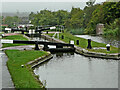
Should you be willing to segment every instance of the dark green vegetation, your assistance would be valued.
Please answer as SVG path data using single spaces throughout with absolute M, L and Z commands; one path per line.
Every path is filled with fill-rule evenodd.
M 40 25 L 64 25 L 67 29 L 67 31 L 72 32 L 74 34 L 76 34 L 75 32 L 81 32 L 77 34 L 96 34 L 96 25 L 99 23 L 103 23 L 105 27 L 104 30 L 104 35 L 107 36 L 115 36 L 115 37 L 119 35 L 120 23 L 120 1 L 118 2 L 104 2 L 100 4 L 94 4 L 95 2 L 95 0 L 91 0 L 87 2 L 86 1 L 86 5 L 84 9 L 76 8 L 72 7 L 71 11 L 69 12 L 68 12 L 64 10 L 54 11 L 46 10 L 42 10 L 36 14 L 32 12 L 31 13 L 29 16 L 29 18 L 35 26 Z M 94 2 L 89 2 L 92 1 Z
M 19 23 L 21 21 L 19 17 L 17 16 L 11 17 L 13 16 L 9 16 L 3 17 L 5 16 L 0 16 L 0 21 L 2 21 L 2 24 L 7 24 L 9 28 L 10 27 L 16 27 Z M 5 27 L 2 27 L 3 30 Z
M 27 40 L 25 41 L 29 40 L 22 35 L 14 35 L 10 36 L 7 36 L 2 39 L 16 40 Z M 5 43 L 5 45 L 4 43 L 2 47 L 4 48 L 5 47 L 18 46 L 23 45 L 27 45 L 25 44 L 9 44 Z
M 60 35 L 60 38 L 59 39 L 67 43 L 69 43 L 70 40 L 73 40 L 75 43 L 75 45 L 86 49 L 90 51 L 96 52 L 109 53 L 118 53 L 118 48 L 111 46 L 111 51 L 109 52 L 106 51 L 108 50 L 98 49 L 100 50 L 87 49 L 88 41 L 88 40 L 78 37 L 71 35 L 73 34 L 67 33 L 60 33 L 59 37 Z M 106 44 L 96 42 L 92 41 L 91 43 L 92 47 L 106 47 Z M 76 44 L 76 40 L 80 40 L 79 41 L 80 44 L 78 45 Z M 53 36 L 53 34 L 48 34 L 49 36 Z M 64 38 L 64 39 L 61 38 L 63 34 Z
M 31 68 L 29 67 L 31 66 L 27 66 L 24 64 L 28 63 L 28 62 L 40 57 L 44 55 L 47 55 L 47 53 L 43 51 L 34 51 L 36 50 L 27 51 L 11 50 L 7 50 L 5 51 L 9 59 L 7 62 L 7 65 L 11 75 L 13 81 L 15 86 L 15 88 L 22 88 L 20 89 L 25 88 L 41 88 L 40 82 L 39 81 L 35 79 L 35 75 L 33 73 Z M 21 65 L 25 65 L 24 66 L 22 69 Z

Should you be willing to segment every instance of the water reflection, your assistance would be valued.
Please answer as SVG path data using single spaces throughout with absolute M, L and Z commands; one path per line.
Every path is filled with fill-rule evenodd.
M 46 81 L 46 87 L 49 88 L 117 88 L 118 86 L 118 61 L 107 59 L 93 58 L 89 57 L 85 57 L 81 55 L 72 52 L 70 53 L 51 53 L 53 54 L 53 58 L 50 60 L 44 63 L 35 69 L 34 71 L 36 75 L 39 75 L 39 79 L 42 81 Z M 101 42 L 102 44 L 104 41 L 104 39 L 102 38 L 90 37 L 97 41 Z M 34 38 L 31 39 L 36 40 L 40 40 L 44 41 L 44 39 Z M 55 48 L 55 46 L 48 46 L 51 48 Z
M 57 54 L 53 54 L 53 58 L 47 62 L 43 64 L 39 67 L 34 70 L 35 74 L 39 75 L 40 76 L 40 80 L 42 81 L 46 80 L 47 84 L 46 87 L 51 88 L 117 88 L 118 86 L 118 61 L 107 59 L 109 60 L 104 59 L 100 59 L 96 58 L 86 57 L 79 55 L 75 53 L 55 53 Z
M 66 53 L 58 52 L 59 53 L 55 52 L 57 53 L 51 52 L 52 54 L 56 55 L 57 58 L 61 57 L 59 58 L 63 57 L 67 56 L 65 57 L 70 57 L 74 56 L 74 52 L 70 52 Z

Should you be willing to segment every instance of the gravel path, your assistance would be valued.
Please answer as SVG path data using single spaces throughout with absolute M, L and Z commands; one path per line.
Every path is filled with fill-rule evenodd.
M 14 88 L 14 86 L 12 80 L 11 81 L 11 76 L 6 65 L 6 63 L 8 59 L 6 55 L 3 51 L 0 50 L 0 89 L 3 88 Z M 0 41 L 0 49 L 2 45 Z

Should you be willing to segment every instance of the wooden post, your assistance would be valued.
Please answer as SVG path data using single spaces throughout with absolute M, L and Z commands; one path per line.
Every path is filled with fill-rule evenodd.
M 79 45 L 79 40 L 76 40 L 76 44 Z
M 48 34 L 48 31 L 46 31 L 46 34 Z
M 22 34 L 24 34 L 24 31 L 22 31 Z
M 87 49 L 92 49 L 91 43 L 91 39 L 88 39 L 88 44 Z
M 38 42 L 36 40 L 35 42 L 35 50 L 40 50 L 38 46 Z
M 61 38 L 64 39 L 64 38 L 63 34 Z
M 49 49 L 48 44 L 44 44 L 43 50 L 45 50 L 45 51 Z

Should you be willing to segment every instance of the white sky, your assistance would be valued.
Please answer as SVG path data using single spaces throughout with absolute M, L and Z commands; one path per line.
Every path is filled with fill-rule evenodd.
M 0 0 L 3 2 L 85 2 L 90 0 Z M 96 0 L 96 2 L 103 2 L 107 0 L 105 0 Z
M 1 4 L 0 6 L 2 6 L 2 13 L 3 12 L 17 12 L 15 11 L 24 12 L 31 12 L 31 11 L 35 12 L 48 8 L 46 9 L 53 10 L 61 10 L 61 9 L 69 11 L 71 10 L 72 6 L 83 9 L 86 4 L 84 3 L 90 0 L 1 0 L 0 1 L 2 1 L 2 5 Z M 94 3 L 104 2 L 107 0 L 96 0 L 96 2 Z M 81 3 L 76 3 L 79 2 Z M 30 3 L 31 2 L 33 3 Z

